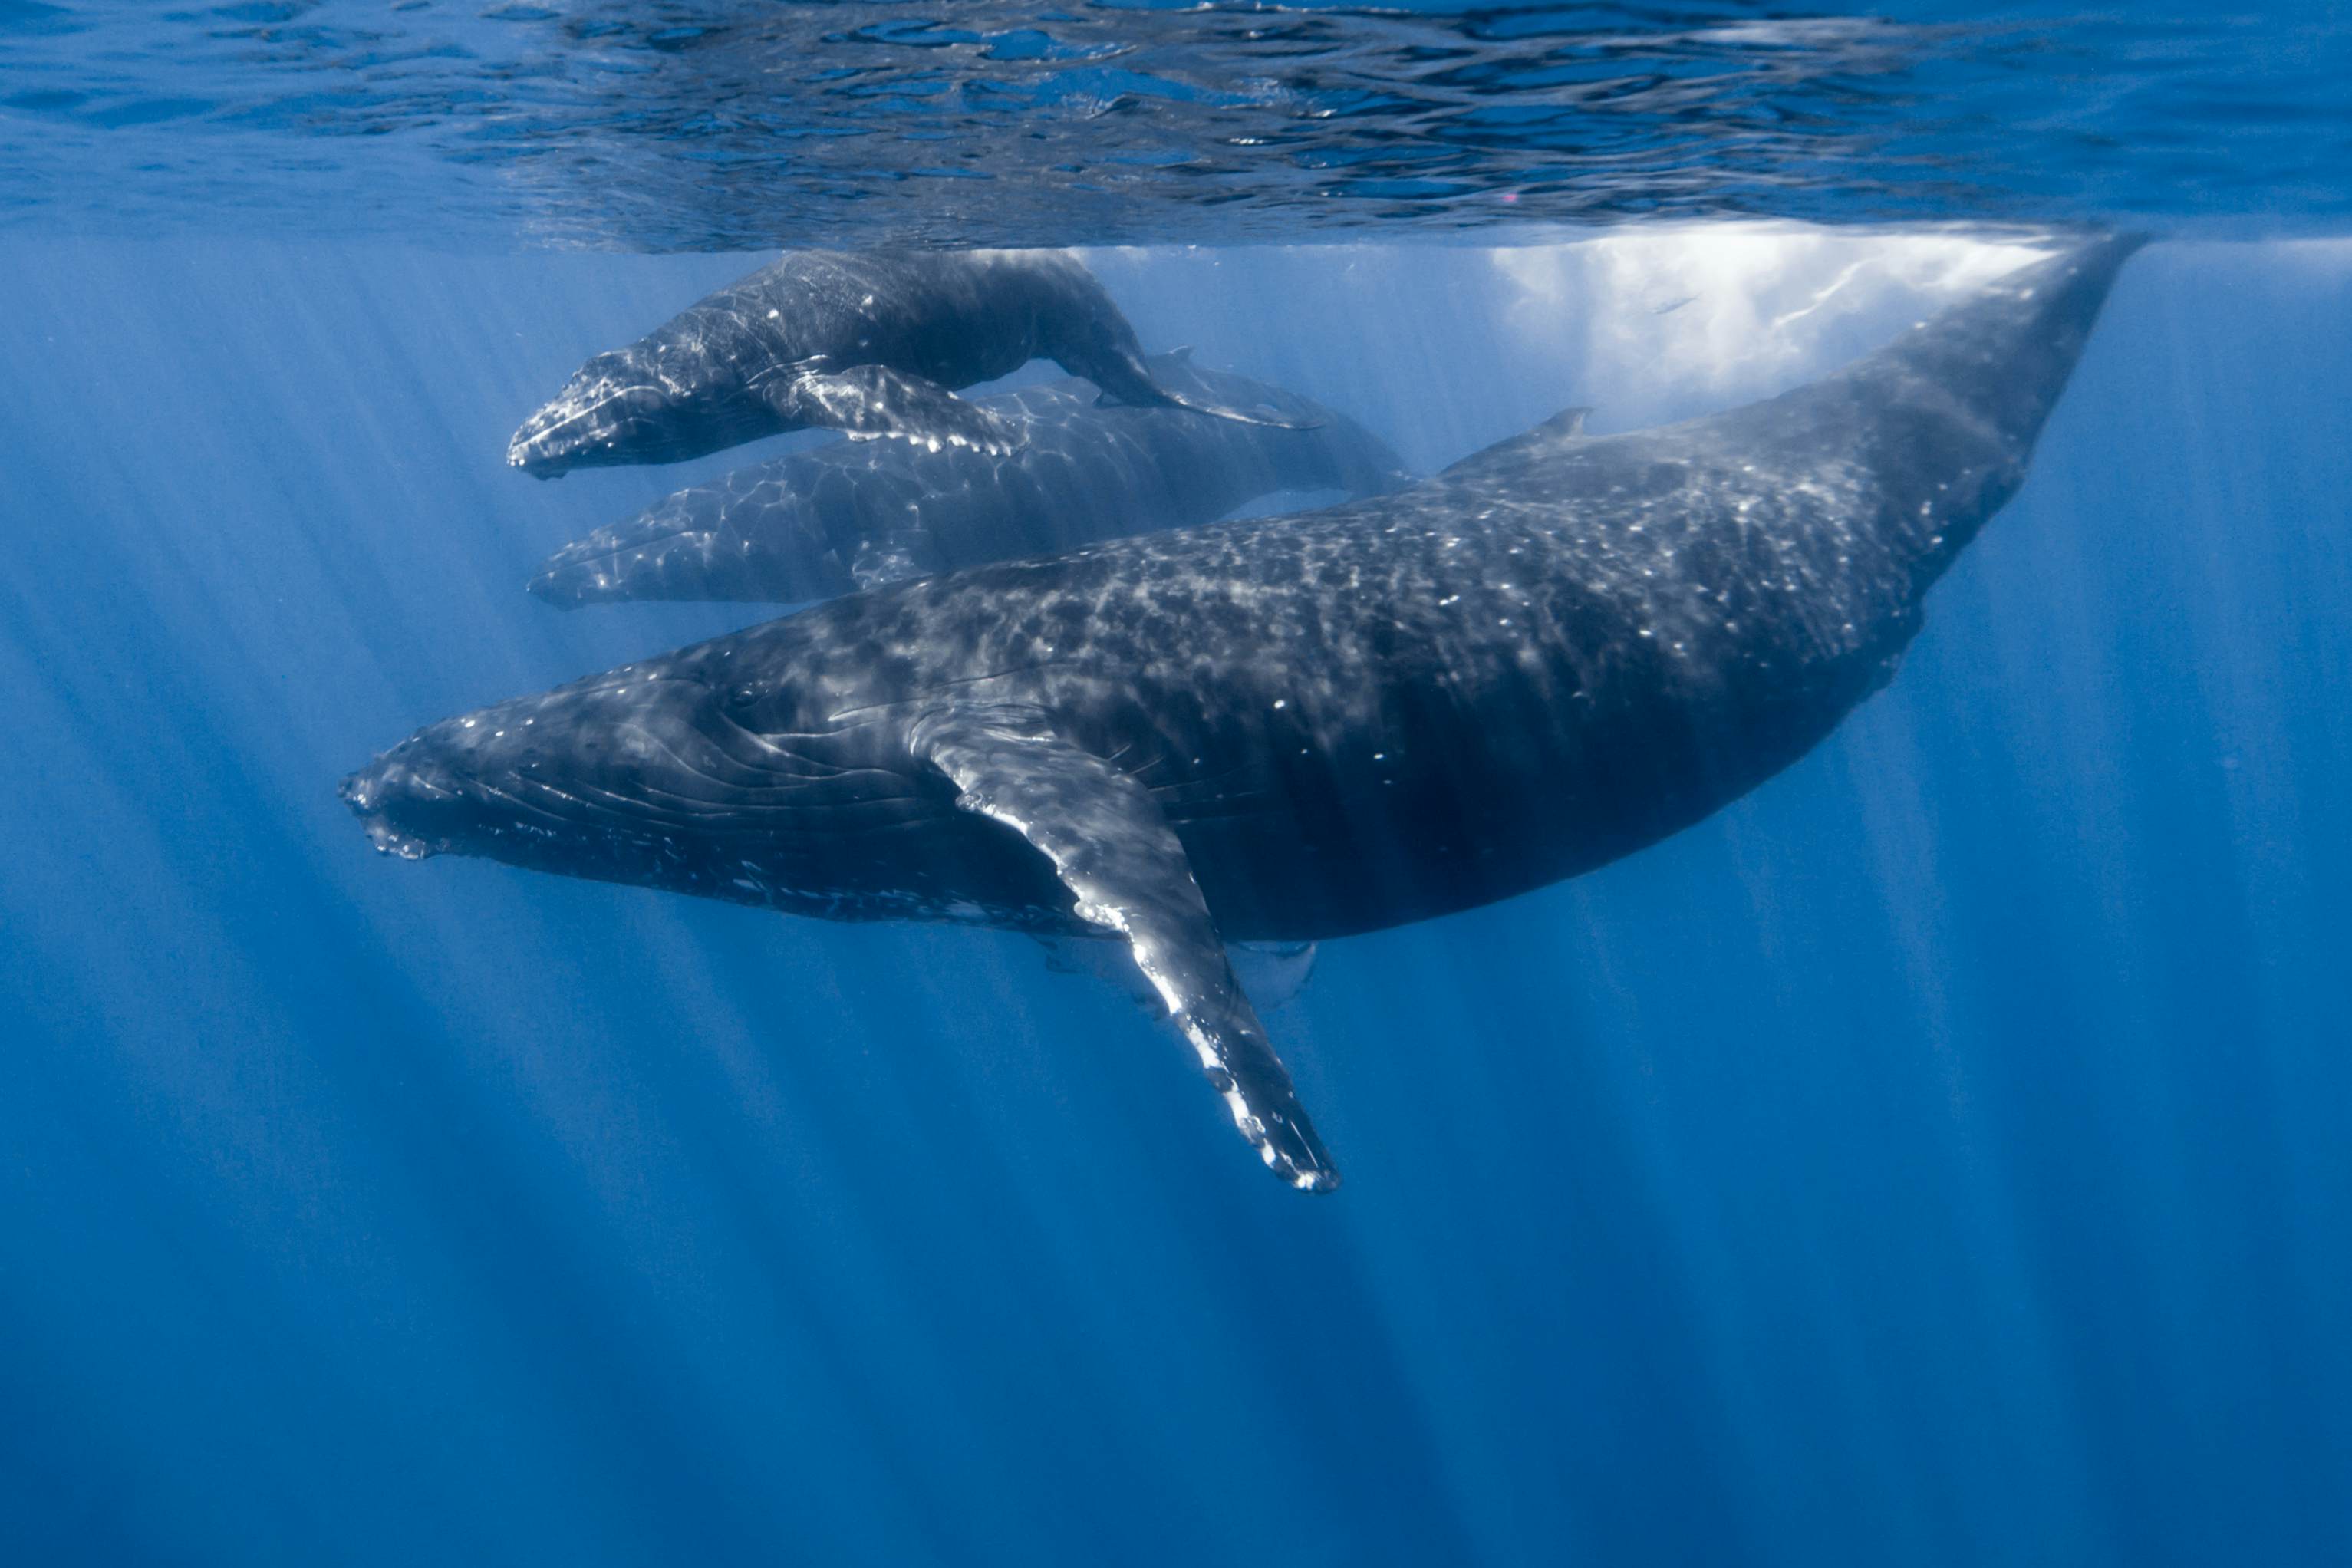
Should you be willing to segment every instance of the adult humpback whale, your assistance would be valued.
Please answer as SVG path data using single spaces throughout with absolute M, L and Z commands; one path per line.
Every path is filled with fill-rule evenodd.
M 546 479 L 579 467 L 678 462 L 770 435 L 812 427 L 991 448 L 1010 445 L 1018 432 L 952 390 L 1003 376 L 1042 356 L 1097 384 L 1107 400 L 1139 406 L 1181 407 L 1245 423 L 1284 423 L 1279 417 L 1191 401 L 1150 378 L 1133 329 L 1087 268 L 1065 251 L 794 252 L 700 300 L 639 342 L 593 357 L 511 437 L 509 464 Z
M 1405 922 L 1509 896 L 1592 868 L 1689 826 L 1800 757 L 1890 676 L 1932 584 L 2015 489 L 2119 267 L 2137 242 L 2116 238 L 2032 264 L 1841 373 L 1770 400 L 1673 426 L 1588 439 L 1559 418 L 1402 492 L 1297 517 L 1172 531 L 860 593 L 755 628 L 427 727 L 343 784 L 377 847 L 413 858 L 445 851 L 834 918 L 921 918 L 1124 939 L 1264 1161 L 1298 1188 L 1326 1191 L 1339 1180 L 1225 956 L 1225 941 L 1318 939 Z
M 755 465 L 673 495 L 618 527 L 604 528 L 552 554 L 530 582 L 530 591 L 561 606 L 636 599 L 812 601 L 909 577 L 1069 549 L 1111 538 L 1215 521 L 1256 497 L 1281 489 L 1385 493 L 1411 481 L 1394 453 L 1358 423 L 1307 399 L 1244 377 L 1197 368 L 1181 352 L 1148 361 L 1153 382 L 1193 401 L 1265 407 L 1307 428 L 1244 426 L 1160 408 L 1098 407 L 1092 385 L 1070 379 L 982 400 L 979 406 L 1020 427 L 1024 439 L 1001 455 L 959 447 L 936 451 L 907 442 L 845 442 Z

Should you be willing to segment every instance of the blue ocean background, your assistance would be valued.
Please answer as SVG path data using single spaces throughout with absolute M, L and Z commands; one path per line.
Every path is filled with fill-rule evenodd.
M 1011 934 L 814 922 L 446 858 L 413 867 L 373 855 L 333 784 L 419 724 L 772 614 L 751 605 L 549 609 L 520 585 L 548 550 L 758 452 L 532 484 L 503 467 L 505 437 L 579 363 L 740 274 L 757 183 L 720 159 L 677 230 L 648 230 L 663 179 L 620 164 L 608 228 L 577 168 L 557 182 L 516 142 L 446 165 L 424 143 L 473 134 L 454 110 L 369 163 L 355 109 L 269 73 L 345 71 L 351 39 L 236 56 L 271 92 L 206 56 L 173 86 L 174 39 L 122 5 L 0 7 L 0 1563 L 391 1563 L 2175 1564 L 2352 1563 L 2352 316 L 2340 6 L 2250 19 L 2095 20 L 2108 75 L 2038 7 L 1996 52 L 1904 74 L 1998 201 L 1901 178 L 1905 101 L 1822 67 L 1900 202 L 1765 197 L 1784 161 L 1638 231 L 1475 234 L 1363 206 L 1303 245 L 1234 244 L 1160 207 L 1034 239 L 1149 242 L 1089 256 L 1149 344 L 1272 379 L 1360 416 L 1426 471 L 1574 403 L 1619 430 L 1744 402 L 1863 353 L 1993 266 L 1975 218 L 2131 216 L 2162 234 L 2126 271 L 2020 495 L 1958 563 L 1898 678 L 1802 763 L 1696 829 L 1593 875 L 1484 910 L 1324 946 L 1311 984 L 1267 1021 L 1349 1184 L 1308 1201 L 1266 1179 L 1163 1024 Z M 1638 130 L 1596 217 L 1640 218 L 1672 128 Z M 195 12 L 236 50 L 351 8 L 258 5 Z M 369 46 L 373 106 L 461 55 Z M 1548 219 L 1539 138 L 1495 178 Z M 509 5 L 466 23 L 504 39 L 556 11 Z M 1249 238 L 1286 227 L 1288 186 L 1258 193 Z M 1456 215 L 1487 185 L 1454 190 L 1382 189 Z M 79 17 L 142 48 L 77 56 Z M 1692 223 L 1762 216 L 1850 219 L 1845 229 Z M 1193 100 L 1135 89 L 1176 137 Z M 97 58 L 132 87 L 57 86 Z M 1000 212 L 959 186 L 954 225 Z M 1780 36 L 1751 65 L 1784 82 Z
M 1692 832 L 1591 878 L 1453 920 L 1327 945 L 1312 984 L 1271 1024 L 1350 1181 L 1328 1203 L 1286 1193 L 1236 1147 L 1180 1046 L 1108 985 L 1048 972 L 1024 939 L 950 929 L 834 926 L 459 861 L 383 862 L 332 795 L 334 778 L 422 721 L 743 619 L 724 606 L 553 613 L 519 590 L 539 552 L 699 470 L 613 470 L 537 486 L 501 468 L 501 437 L 577 357 L 742 269 L 743 258 L 465 257 L 364 246 L 31 241 L 0 247 L 7 549 L 0 553 L 0 719 L 7 732 L 0 959 L 0 1523 L 16 1562 L 2303 1563 L 2352 1560 L 2347 1017 L 2352 455 L 2352 247 L 2158 246 L 2128 270 L 2021 495 L 1946 581 L 1902 676 L 1788 774 Z M 1424 465 L 1601 390 L 1507 340 L 1507 274 L 1475 249 L 1302 250 L 1098 258 L 1145 331 L 1359 409 Z

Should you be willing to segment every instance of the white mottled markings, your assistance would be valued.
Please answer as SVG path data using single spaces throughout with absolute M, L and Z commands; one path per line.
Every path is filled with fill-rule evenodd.
M 1127 938 L 1134 960 L 1186 1037 L 1239 1130 L 1271 1169 L 1301 1191 L 1329 1191 L 1339 1181 L 1226 957 L 1180 842 L 1145 788 L 1108 763 L 1063 740 L 1038 710 L 975 705 L 928 713 L 910 727 L 910 745 L 957 785 L 959 805 L 1011 828 L 1044 854 L 1072 895 L 1077 918 Z

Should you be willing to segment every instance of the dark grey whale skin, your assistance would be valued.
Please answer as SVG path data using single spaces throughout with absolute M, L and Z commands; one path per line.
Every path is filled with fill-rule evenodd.
M 530 581 L 530 591 L 559 607 L 635 600 L 811 602 L 905 578 L 1068 550 L 1118 537 L 1213 521 L 1260 496 L 1281 490 L 1342 490 L 1360 496 L 1387 493 L 1412 481 L 1397 456 L 1361 425 L 1318 404 L 1250 378 L 1193 367 L 1181 353 L 1148 361 L 1154 383 L 1198 401 L 1271 409 L 1305 427 L 1253 426 L 1164 408 L 1099 406 L 1092 384 L 1066 379 L 978 401 L 1019 427 L 1024 437 L 1007 453 L 890 441 L 844 442 L 738 469 L 715 481 L 679 491 L 625 522 L 599 531 L 551 554 Z
M 1248 422 L 1264 416 L 1220 405 L 1192 405 L 1152 381 L 1132 327 L 1083 263 L 1062 251 L 795 251 L 703 299 L 636 342 L 593 356 L 510 439 L 508 463 L 542 479 L 582 467 L 680 462 L 765 437 L 814 426 L 902 437 L 933 445 L 1003 446 L 1007 431 L 952 390 L 1000 378 L 1041 356 L 1095 384 L 1108 400 L 1139 406 L 1195 406 L 1203 415 Z
M 379 848 L 414 858 L 444 851 L 833 918 L 919 918 L 1095 935 L 1122 925 L 1243 1128 L 1277 1174 L 1312 1191 L 1338 1181 L 1215 942 L 1320 939 L 1409 922 L 1521 893 L 1602 865 L 1688 826 L 1798 759 L 1892 675 L 1931 585 L 2014 491 L 2134 239 L 2105 239 L 2029 266 L 1840 373 L 1775 398 L 1685 424 L 1591 439 L 1540 426 L 1400 493 L 1304 515 L 1172 531 L 883 588 L 421 730 L 342 786 Z

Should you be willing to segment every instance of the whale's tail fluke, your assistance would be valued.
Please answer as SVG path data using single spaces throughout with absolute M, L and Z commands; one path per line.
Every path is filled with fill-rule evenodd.
M 1194 399 L 1161 389 L 1156 401 L 1156 405 L 1178 408 L 1239 424 L 1286 430 L 1305 431 L 1319 428 L 1322 422 L 1287 417 L 1270 413 L 1255 413 Z

